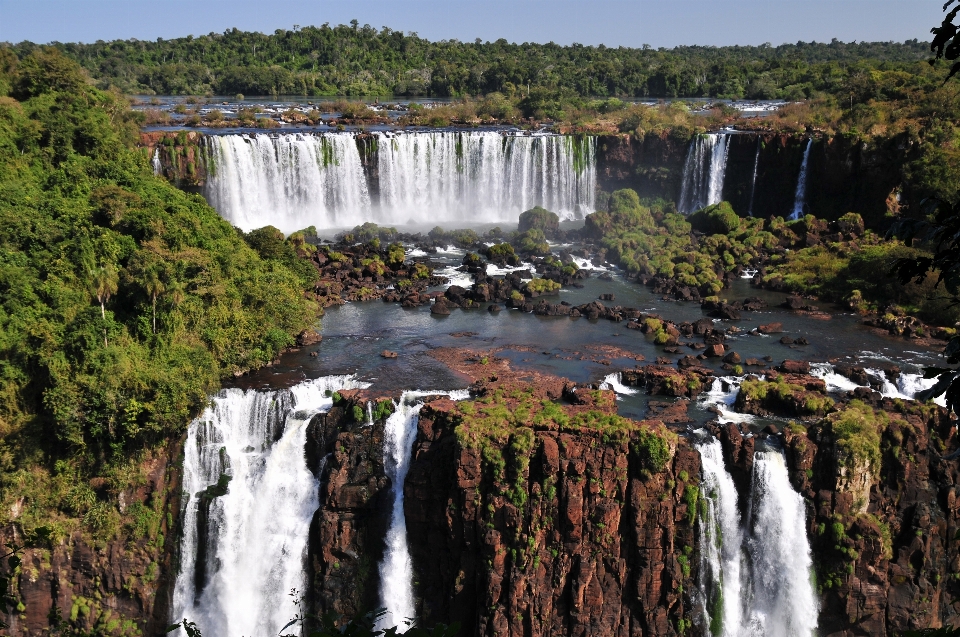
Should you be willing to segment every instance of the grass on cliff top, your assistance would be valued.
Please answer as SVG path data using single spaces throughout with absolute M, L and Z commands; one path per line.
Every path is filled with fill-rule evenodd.
M 457 403 L 456 416 L 459 421 L 455 431 L 459 442 L 465 448 L 480 449 L 484 461 L 489 465 L 494 465 L 496 475 L 504 465 L 503 451 L 518 452 L 523 447 L 523 453 L 529 453 L 533 446 L 535 431 L 556 431 L 570 433 L 599 434 L 604 442 L 622 443 L 631 440 L 631 446 L 648 468 L 659 471 L 664 469 L 672 456 L 671 448 L 676 444 L 677 436 L 665 427 L 653 427 L 650 423 L 634 421 L 604 410 L 616 404 L 612 392 L 599 390 L 591 392 L 592 403 L 601 408 L 572 411 L 551 400 L 537 398 L 532 388 L 507 393 L 500 388 L 488 397 Z
M 890 418 L 885 412 L 877 410 L 859 400 L 853 400 L 843 409 L 827 416 L 825 422 L 842 453 L 841 462 L 846 466 L 852 469 L 866 466 L 875 476 L 879 470 L 882 458 L 880 445 L 882 433 L 890 423 Z
M 824 412 L 834 406 L 834 400 L 817 392 L 808 391 L 802 386 L 789 383 L 782 377 L 778 377 L 772 380 L 746 379 L 741 383 L 740 391 L 744 399 L 760 402 L 770 399 L 780 402 L 788 401 L 792 397 L 803 397 L 802 401 L 797 401 L 798 407 L 805 413 L 812 415 Z

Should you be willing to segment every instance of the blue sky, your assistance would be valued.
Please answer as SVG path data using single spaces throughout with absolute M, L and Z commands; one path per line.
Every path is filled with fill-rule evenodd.
M 97 0 L 0 0 L 0 41 L 68 42 L 134 38 L 148 40 L 220 32 L 232 27 L 268 32 L 297 25 L 348 23 L 354 17 L 362 24 L 415 32 L 432 40 L 456 38 L 467 42 L 475 39 L 569 43 L 667 47 L 685 44 L 717 45 L 825 41 L 835 37 L 844 41 L 929 39 L 929 29 L 941 21 L 942 0 L 391 0 Z

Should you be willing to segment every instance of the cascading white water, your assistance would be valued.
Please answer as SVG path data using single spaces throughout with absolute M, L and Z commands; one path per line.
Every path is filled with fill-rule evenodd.
M 159 148 L 156 148 L 153 153 L 151 163 L 154 175 L 160 176 L 162 172 L 162 167 L 160 159 L 160 153 Z
M 208 136 L 207 141 L 208 175 L 203 194 L 225 219 L 244 230 L 272 225 L 287 233 L 313 225 L 319 229 L 349 228 L 367 221 L 393 225 L 451 223 L 465 225 L 496 222 L 515 223 L 520 213 L 539 204 L 566 219 L 581 218 L 594 210 L 596 184 L 595 143 L 592 138 L 551 135 L 526 135 L 484 131 L 472 132 L 375 133 L 376 143 L 369 146 L 376 154 L 377 190 L 368 183 L 354 133 Z
M 392 511 L 386 538 L 386 550 L 380 567 L 381 589 L 381 605 L 387 611 L 378 624 L 380 628 L 403 626 L 405 620 L 415 618 L 413 587 L 413 566 L 407 542 L 403 487 L 410 463 L 413 444 L 416 438 L 419 414 L 422 404 L 416 399 L 428 395 L 446 394 L 456 401 L 469 398 L 469 391 L 463 390 L 451 392 L 404 392 L 385 424 L 383 458 L 386 475 L 391 480 L 392 498 Z
M 699 579 L 700 594 L 705 627 L 713 637 L 735 635 L 742 623 L 741 609 L 742 603 L 742 580 L 741 576 L 742 544 L 741 522 L 736 487 L 724 464 L 721 443 L 710 435 L 705 442 L 696 445 L 701 456 L 702 470 L 702 494 L 705 504 L 702 508 L 699 529 L 701 556 Z
M 319 504 L 317 480 L 307 466 L 304 454 L 307 424 L 315 414 L 331 407 L 330 391 L 369 386 L 344 375 L 308 381 L 287 390 L 265 392 L 230 389 L 218 393 L 207 410 L 189 426 L 184 452 L 183 488 L 185 493 L 181 547 L 181 568 L 175 585 L 172 620 L 186 617 L 200 625 L 205 635 L 216 637 L 276 634 L 298 611 L 287 593 L 293 588 L 304 590 L 304 563 L 309 524 Z M 207 499 L 199 494 L 220 482 L 223 475 L 230 476 L 227 494 Z M 207 511 L 205 525 L 203 519 L 201 508 Z
M 778 451 L 757 451 L 755 455 L 747 520 L 741 524 L 734 482 L 723 464 L 721 444 L 709 436 L 706 441 L 698 444 L 702 462 L 702 494 L 705 502 L 700 515 L 701 567 L 699 593 L 706 632 L 714 637 L 812 637 L 817 626 L 818 605 L 811 579 L 812 558 L 806 532 L 806 512 L 802 497 L 791 488 L 783 454 Z
M 813 141 L 811 137 L 805 149 L 799 174 L 795 197 L 795 201 L 793 210 L 790 219 L 799 219 L 804 216 L 804 209 L 806 204 L 807 178 L 808 163 Z
M 364 221 L 370 210 L 370 197 L 354 134 L 339 133 L 323 135 L 288 134 L 284 135 L 223 135 L 207 137 L 208 175 L 204 193 L 211 205 L 229 222 L 245 231 L 270 225 L 288 233 L 313 225 L 318 228 L 350 226 Z
M 730 135 L 722 133 L 710 133 L 697 136 L 691 143 L 685 163 L 678 211 L 684 214 L 689 214 L 706 206 L 718 203 L 722 200 L 724 181 L 729 147 L 727 142 Z
M 759 451 L 755 454 L 751 490 L 751 511 L 746 542 L 751 568 L 751 583 L 750 608 L 744 615 L 744 625 L 739 634 L 754 637 L 811 637 L 816 630 L 819 608 L 811 577 L 812 557 L 806 530 L 806 509 L 803 499 L 791 486 L 784 457 L 780 451 Z
M 398 223 L 471 222 L 507 222 L 516 220 L 519 213 L 538 205 L 556 213 L 563 219 L 576 219 L 593 212 L 596 182 L 594 140 L 590 137 L 580 139 L 568 136 L 546 135 L 504 135 L 498 132 L 440 132 L 427 134 L 381 134 L 378 149 L 381 217 Z
M 621 372 L 615 372 L 606 376 L 600 384 L 600 389 L 606 389 L 613 390 L 618 396 L 623 395 L 636 395 L 640 390 L 624 385 L 621 381 Z
M 755 154 L 755 160 L 752 174 L 751 191 L 749 207 L 748 212 L 748 216 L 752 217 L 755 197 L 756 183 L 758 172 L 760 152 L 762 143 L 761 137 L 758 134 L 757 139 L 757 146 Z

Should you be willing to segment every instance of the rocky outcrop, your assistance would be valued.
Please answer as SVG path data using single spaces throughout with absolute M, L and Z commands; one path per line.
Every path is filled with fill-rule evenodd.
M 860 213 L 869 225 L 882 224 L 891 202 L 901 196 L 904 163 L 911 159 L 910 150 L 899 137 L 888 140 L 881 145 L 867 144 L 852 138 L 837 136 L 829 139 L 817 138 L 810 153 L 807 188 L 807 211 L 820 218 L 835 219 L 850 211 Z M 798 173 L 809 134 L 798 135 L 747 132 L 729 137 L 723 196 L 741 216 L 751 212 L 756 217 L 782 216 L 793 207 Z M 683 171 L 691 135 L 669 132 L 646 132 L 639 138 L 635 135 L 602 135 L 597 138 L 597 160 L 598 182 L 606 192 L 631 187 L 643 198 L 678 200 L 682 184 Z M 913 193 L 903 192 L 903 203 L 909 205 Z M 754 181 L 755 161 L 757 169 Z
M 117 496 L 123 512 L 130 514 L 132 522 L 111 538 L 92 537 L 85 527 L 60 536 L 58 531 L 70 526 L 67 520 L 60 528 L 44 527 L 25 536 L 20 524 L 14 523 L 2 530 L 0 541 L 22 547 L 22 564 L 12 576 L 11 593 L 17 601 L 16 611 L 2 619 L 10 626 L 4 634 L 28 636 L 49 635 L 58 622 L 63 632 L 104 635 L 162 634 L 169 622 L 179 546 L 180 492 L 180 444 L 172 444 L 164 452 L 148 456 L 140 467 L 141 479 Z
M 390 398 L 359 391 L 344 391 L 329 412 L 317 415 L 308 426 L 307 463 L 320 481 L 320 506 L 311 521 L 307 563 L 308 601 L 317 615 L 332 612 L 349 617 L 358 616 L 378 608 L 380 579 L 378 567 L 384 553 L 384 541 L 391 511 L 390 482 L 384 471 L 383 456 L 384 415 L 389 413 Z M 368 424 L 366 406 L 368 400 L 378 405 L 380 417 Z
M 694 523 L 699 480 L 699 455 L 683 442 L 675 443 L 670 459 L 655 469 L 645 454 L 643 433 L 621 438 L 590 430 L 533 430 L 518 453 L 510 455 L 517 441 L 504 448 L 505 471 L 499 476 L 488 452 L 463 442 L 464 431 L 451 401 L 439 401 L 423 408 L 412 463 L 405 490 L 407 522 L 415 571 L 419 611 L 426 623 L 460 621 L 463 635 L 599 635 L 677 635 L 690 626 L 692 612 L 689 594 L 695 581 L 697 540 Z
M 960 550 L 955 539 L 960 528 L 960 502 L 957 497 L 960 468 L 955 460 L 944 459 L 958 444 L 954 422 L 944 408 L 915 402 L 886 399 L 867 388 L 860 388 L 831 408 L 830 414 L 806 428 L 792 423 L 779 432 L 773 427 L 757 436 L 743 437 L 734 423 L 715 431 L 723 445 L 726 463 L 742 494 L 747 489 L 756 441 L 772 436 L 779 440 L 787 457 L 792 485 L 808 502 L 807 521 L 821 602 L 819 634 L 825 637 L 886 636 L 904 630 L 960 624 Z M 807 394 L 812 377 L 794 376 L 786 378 Z M 783 416 L 790 407 L 782 405 L 772 412 Z

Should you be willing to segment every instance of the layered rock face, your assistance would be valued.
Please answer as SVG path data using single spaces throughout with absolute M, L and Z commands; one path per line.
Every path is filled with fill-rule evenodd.
M 960 555 L 955 537 L 960 526 L 956 493 L 960 471 L 955 460 L 944 460 L 944 449 L 956 447 L 955 424 L 943 408 L 887 399 L 869 391 L 861 393 L 868 402 L 838 405 L 838 411 L 806 429 L 793 424 L 781 433 L 793 486 L 808 502 L 808 535 L 811 539 L 820 601 L 819 634 L 825 637 L 884 636 L 901 630 L 956 625 L 960 619 Z M 754 438 L 743 438 L 736 426 L 730 423 L 717 432 L 724 448 L 725 460 L 740 490 L 748 479 L 753 464 Z M 844 435 L 850 423 L 836 414 L 852 412 L 857 417 L 873 430 L 861 429 L 854 439 Z
M 700 464 L 697 452 L 674 439 L 669 459 L 654 467 L 643 451 L 643 432 L 619 437 L 588 429 L 556 431 L 556 426 L 532 430 L 525 441 L 512 440 L 504 451 L 504 470 L 497 476 L 498 460 L 490 450 L 464 441 L 464 421 L 450 401 L 437 401 L 422 409 L 413 463 L 405 487 L 407 522 L 421 614 L 425 622 L 461 622 L 463 635 L 618 635 L 675 635 L 689 627 L 691 612 L 690 595 L 697 574 L 691 571 L 698 544 L 694 524 Z
M 897 191 L 904 184 L 903 165 L 912 158 L 911 151 L 897 138 L 881 146 L 870 146 L 837 137 L 829 140 L 817 140 L 812 149 L 808 171 L 806 203 L 810 213 L 820 218 L 835 219 L 847 212 L 857 212 L 870 222 L 879 221 L 896 202 Z M 807 141 L 807 135 L 784 135 L 768 133 L 731 134 L 722 195 L 723 200 L 729 201 L 737 212 L 745 216 L 750 210 L 755 217 L 783 216 L 792 210 L 800 165 Z M 599 186 L 606 191 L 632 187 L 641 197 L 679 200 L 690 137 L 672 132 L 660 134 L 650 132 L 641 139 L 628 135 L 602 135 L 597 138 L 597 177 Z M 913 194 L 903 192 L 906 204 Z
M 307 573 L 310 589 L 307 593 L 311 606 L 320 614 L 334 612 L 350 618 L 378 608 L 380 579 L 378 565 L 383 556 L 384 542 L 390 514 L 389 481 L 384 471 L 383 456 L 384 421 L 379 419 L 370 424 L 366 421 L 366 402 L 378 398 L 366 391 L 347 391 L 329 412 L 317 415 L 309 425 L 307 447 L 308 465 L 320 480 L 320 506 L 312 520 L 308 545 Z
M 12 593 L 20 602 L 16 612 L 2 619 L 10 626 L 4 634 L 30 636 L 49 635 L 58 615 L 65 624 L 88 633 L 109 635 L 162 634 L 169 623 L 179 544 L 180 478 L 180 446 L 173 443 L 165 453 L 145 460 L 142 469 L 146 480 L 141 484 L 133 485 L 119 496 L 124 508 L 143 507 L 144 528 L 106 542 L 95 541 L 86 532 L 74 531 L 66 537 L 32 538 L 31 547 L 21 551 L 22 564 L 12 578 Z M 3 528 L 0 540 L 23 547 L 25 540 L 17 527 Z

